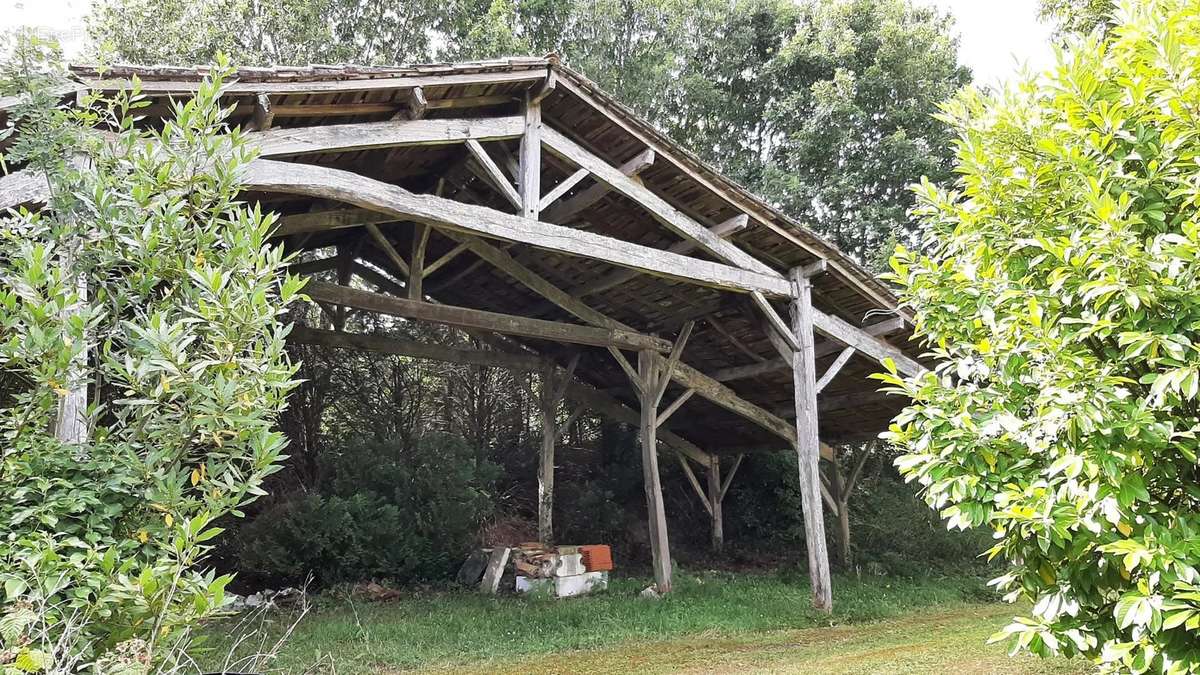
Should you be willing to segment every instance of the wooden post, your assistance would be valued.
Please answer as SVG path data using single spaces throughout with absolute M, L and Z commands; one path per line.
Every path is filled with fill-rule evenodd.
M 557 426 L 556 415 L 558 401 L 555 399 L 553 369 L 546 369 L 542 375 L 541 391 L 539 396 L 542 424 L 542 439 L 538 479 L 538 538 L 545 546 L 553 543 L 553 502 L 555 449 L 557 437 Z
M 533 94 L 527 91 L 523 102 L 524 132 L 520 145 L 519 158 L 520 175 L 518 181 L 519 193 L 521 197 L 522 214 L 528 219 L 538 220 L 541 199 L 540 170 L 542 120 L 540 102 L 533 99 Z
M 640 421 L 640 439 L 641 443 L 644 485 L 646 495 L 654 575 L 658 594 L 670 593 L 672 568 L 658 464 L 657 445 L 657 407 L 661 377 L 670 375 L 660 373 L 655 361 L 653 351 L 641 350 L 638 355 L 638 392 L 641 410 Z
M 710 504 L 711 532 L 711 547 L 714 552 L 722 552 L 724 542 L 722 506 L 723 496 L 721 488 L 720 465 L 719 455 L 713 453 L 707 471 L 707 491 Z
M 815 349 L 813 329 L 812 287 L 811 282 L 802 269 L 793 269 L 789 275 L 793 290 L 792 311 L 792 333 L 798 348 L 792 355 L 794 388 L 794 401 L 796 412 L 796 449 L 805 522 L 806 544 L 814 607 L 827 612 L 832 611 L 832 596 L 827 544 L 825 537 L 818 465 L 820 453 L 815 366 Z
M 852 563 L 849 516 L 848 511 L 848 498 L 841 470 L 835 453 L 833 460 L 829 462 L 829 476 L 830 494 L 837 506 L 838 528 L 838 561 L 843 569 L 849 569 Z
M 79 352 L 73 356 L 67 373 L 68 380 L 65 386 L 67 393 L 59 398 L 55 423 L 55 438 L 65 444 L 76 445 L 84 443 L 88 435 L 87 406 L 87 381 L 88 355 L 86 335 Z M 86 277 L 74 270 L 76 261 L 81 250 L 82 242 L 70 244 L 71 250 L 64 256 L 63 263 L 69 277 L 74 276 L 76 296 L 76 302 L 66 307 L 62 313 L 63 320 L 68 322 L 73 315 L 79 314 L 88 297 L 88 287 Z

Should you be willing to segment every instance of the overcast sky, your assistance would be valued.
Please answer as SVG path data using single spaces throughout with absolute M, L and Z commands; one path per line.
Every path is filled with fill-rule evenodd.
M 1022 63 L 1038 68 L 1052 63 L 1052 52 L 1049 46 L 1050 28 L 1037 21 L 1036 0 L 917 0 L 930 3 L 950 11 L 954 16 L 961 39 L 960 55 L 964 63 L 971 67 L 980 83 L 993 84 L 1014 74 Z M 84 46 L 82 19 L 92 0 L 0 0 L 0 31 L 23 25 L 41 26 L 57 32 L 69 57 L 77 54 Z

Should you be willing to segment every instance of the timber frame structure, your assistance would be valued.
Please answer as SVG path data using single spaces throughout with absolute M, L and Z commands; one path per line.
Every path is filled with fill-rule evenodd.
M 398 68 L 329 67 L 242 69 L 223 95 L 260 155 L 244 175 L 245 197 L 281 214 L 274 241 L 302 254 L 293 271 L 314 276 L 305 293 L 326 311 L 335 330 L 297 326 L 290 338 L 296 342 L 542 372 L 543 439 L 539 468 L 539 531 L 551 541 L 555 440 L 584 408 L 639 426 L 656 586 L 669 592 L 672 571 L 658 465 L 660 456 L 677 460 L 712 520 L 713 546 L 722 545 L 721 503 L 746 453 L 790 445 L 798 453 L 814 605 L 828 611 L 832 602 L 822 502 L 844 518 L 846 487 L 837 471 L 822 477 L 818 461 L 833 458 L 833 445 L 875 437 L 907 401 L 881 396 L 867 376 L 889 358 L 903 374 L 923 371 L 910 320 L 888 289 L 831 245 L 685 151 L 553 56 Z M 148 125 L 170 112 L 169 101 L 192 95 L 205 71 L 195 68 L 119 66 L 105 70 L 73 66 L 74 87 L 65 100 L 83 91 L 114 92 L 140 77 Z M 480 338 L 492 348 L 473 351 L 342 330 L 351 310 L 454 325 Z M 44 179 L 18 172 L 0 178 L 0 208 L 37 204 L 45 197 Z

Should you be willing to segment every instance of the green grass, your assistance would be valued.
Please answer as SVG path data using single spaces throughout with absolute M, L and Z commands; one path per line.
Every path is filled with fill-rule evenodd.
M 643 579 L 616 579 L 608 592 L 591 597 L 560 600 L 481 596 L 470 592 L 413 594 L 397 601 L 377 603 L 323 596 L 316 609 L 301 621 L 271 667 L 280 672 L 387 673 L 411 669 L 570 672 L 573 658 L 609 664 L 592 672 L 676 672 L 694 667 L 709 673 L 726 661 L 731 672 L 754 670 L 787 671 L 790 663 L 809 672 L 876 672 L 853 669 L 879 661 L 886 672 L 921 670 L 919 663 L 897 666 L 887 655 L 904 645 L 926 645 L 913 653 L 945 666 L 937 655 L 968 659 L 983 657 L 1011 666 L 999 646 L 984 647 L 985 638 L 1006 622 L 1013 610 L 989 602 L 981 580 L 950 577 L 929 580 L 835 579 L 835 613 L 829 618 L 810 609 L 808 583 L 791 575 L 711 575 L 677 574 L 675 592 L 661 601 L 643 600 L 636 595 L 648 582 Z M 846 670 L 805 668 L 805 662 L 864 650 L 883 659 L 865 653 Z M 229 652 L 234 625 L 227 621 L 210 627 L 213 655 Z M 276 635 L 293 621 L 287 612 L 267 616 L 264 632 Z M 1076 672 L 1077 664 L 1024 662 L 1029 668 L 1047 666 L 1047 672 Z M 822 655 L 822 647 L 841 643 L 841 651 Z M 210 655 L 205 665 L 219 670 L 221 659 Z M 939 618 L 950 627 L 935 630 Z M 725 645 L 716 654 L 712 645 Z M 1007 672 L 1044 672 L 1026 669 Z

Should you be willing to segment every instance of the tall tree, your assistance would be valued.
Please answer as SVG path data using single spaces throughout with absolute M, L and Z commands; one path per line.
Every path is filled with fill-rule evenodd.
M 1060 37 L 1072 34 L 1087 34 L 1099 28 L 1106 31 L 1113 25 L 1114 0 L 1039 0 L 1039 17 L 1054 22 L 1056 26 L 1056 32 Z

